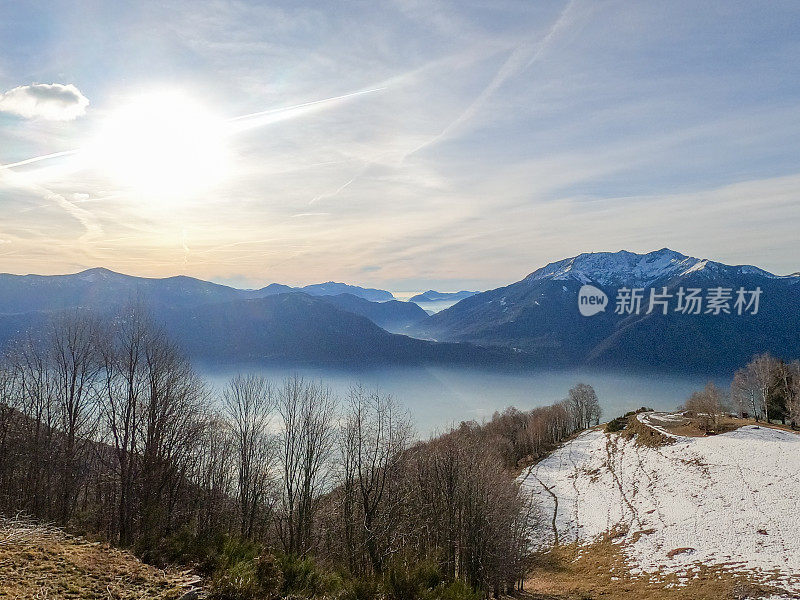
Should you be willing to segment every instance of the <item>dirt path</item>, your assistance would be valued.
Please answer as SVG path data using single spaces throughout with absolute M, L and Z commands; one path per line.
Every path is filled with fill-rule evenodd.
M 553 492 L 551 488 L 547 487 L 535 473 L 534 470 L 537 465 L 533 465 L 529 468 L 526 480 L 532 476 L 551 497 L 554 503 L 554 508 L 551 520 L 551 526 L 554 538 L 554 546 L 559 546 L 559 537 L 557 525 L 558 507 L 558 496 Z
M 620 493 L 621 497 L 631 514 L 632 519 L 635 521 L 637 526 L 641 529 L 643 525 L 636 509 L 626 494 L 623 484 L 618 475 L 614 465 L 615 457 L 620 456 L 624 453 L 619 452 L 618 447 L 619 437 L 607 435 L 606 440 L 607 467 Z M 634 486 L 634 493 L 637 491 Z

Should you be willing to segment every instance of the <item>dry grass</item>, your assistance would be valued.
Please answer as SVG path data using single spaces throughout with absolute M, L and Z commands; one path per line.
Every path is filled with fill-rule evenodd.
M 763 576 L 733 570 L 723 565 L 710 565 L 698 564 L 683 573 L 662 575 L 632 574 L 623 549 L 624 530 L 616 528 L 601 539 L 589 545 L 572 544 L 559 546 L 538 556 L 534 567 L 526 580 L 524 598 L 531 600 L 586 600 L 600 598 L 627 600 L 738 600 L 763 598 L 778 594 L 784 598 L 800 598 L 787 592 L 778 586 L 763 582 Z M 639 421 L 636 414 L 629 418 L 627 427 L 618 434 L 641 445 L 655 447 L 675 443 L 673 439 L 658 432 Z M 657 423 L 672 433 L 696 437 L 705 436 L 696 419 Z M 790 427 L 725 416 L 721 419 L 717 427 L 717 433 L 732 431 L 746 425 L 755 425 L 790 431 Z M 646 535 L 654 533 L 652 528 L 633 532 L 631 543 Z M 691 548 L 674 548 L 667 556 L 674 556 L 691 551 Z
M 1 518 L 0 523 L 0 599 L 102 599 L 106 600 L 161 599 L 165 600 L 180 598 L 196 579 L 184 573 L 166 572 L 144 564 L 129 553 L 102 544 L 68 536 L 57 529 L 40 525 L 22 518 Z
M 794 431 L 788 426 L 772 423 L 768 424 L 762 421 L 756 421 L 753 419 L 745 419 L 726 415 L 719 417 L 714 427 L 712 434 L 718 434 L 730 432 L 744 426 L 751 425 L 787 431 Z M 656 424 L 676 435 L 691 437 L 704 437 L 710 435 L 701 426 L 700 420 L 694 417 L 688 417 L 682 421 L 658 421 L 656 418 Z
M 665 435 L 655 430 L 638 420 L 638 415 L 633 415 L 628 418 L 628 423 L 625 429 L 620 432 L 621 436 L 627 439 L 634 438 L 637 444 L 648 447 L 659 447 L 671 444 L 675 442 L 674 438 Z
M 798 433 L 787 426 L 772 423 L 767 424 L 762 421 L 757 422 L 753 419 L 744 419 L 726 415 L 719 417 L 712 432 L 707 432 L 702 428 L 700 420 L 691 416 L 679 420 L 669 419 L 660 419 L 656 416 L 649 416 L 653 423 L 672 434 L 687 437 L 703 437 L 730 432 L 747 425 L 753 425 Z M 657 447 L 674 443 L 674 439 L 663 434 L 638 420 L 638 414 L 628 417 L 626 428 L 617 433 L 627 439 L 635 439 L 636 444 L 651 447 Z
M 644 599 L 663 600 L 714 600 L 758 598 L 782 592 L 780 588 L 757 582 L 746 573 L 728 571 L 722 566 L 699 565 L 682 578 L 675 574 L 658 577 L 631 574 L 618 538 L 610 535 L 590 545 L 580 546 L 573 544 L 561 546 L 539 556 L 536 564 L 525 583 L 527 598 L 541 600 L 580 600 L 600 598 L 610 598 L 622 600 L 640 600 Z

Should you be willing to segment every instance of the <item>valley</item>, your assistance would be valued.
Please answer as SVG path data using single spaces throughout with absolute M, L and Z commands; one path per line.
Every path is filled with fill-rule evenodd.
M 539 369 L 585 368 L 640 373 L 651 371 L 710 376 L 737 368 L 755 354 L 766 351 L 779 356 L 800 356 L 800 322 L 795 315 L 800 300 L 800 275 L 777 276 L 750 265 L 733 266 L 687 256 L 666 248 L 641 255 L 626 251 L 583 254 L 543 266 L 516 283 L 482 293 L 460 292 L 450 294 L 430 291 L 418 296 L 420 303 L 398 301 L 388 291 L 330 282 L 294 288 L 274 283 L 259 289 L 240 289 L 182 276 L 158 279 L 129 276 L 98 268 L 66 276 L 0 275 L 0 345 L 28 330 L 43 328 L 55 312 L 66 310 L 85 310 L 113 317 L 140 304 L 198 361 L 225 364 L 253 361 L 269 364 L 344 367 L 414 365 Z M 578 291 L 589 283 L 610 299 L 608 309 L 587 317 L 578 312 Z M 640 297 L 634 310 L 618 310 L 618 290 L 634 290 Z M 687 311 L 678 304 L 688 291 L 696 296 L 696 310 Z M 452 305 L 428 316 L 425 302 L 444 302 Z M 736 304 L 738 289 L 743 295 L 757 293 L 758 303 Z M 649 294 L 659 292 L 663 304 L 648 306 Z M 721 289 L 722 297 L 714 301 L 712 291 Z

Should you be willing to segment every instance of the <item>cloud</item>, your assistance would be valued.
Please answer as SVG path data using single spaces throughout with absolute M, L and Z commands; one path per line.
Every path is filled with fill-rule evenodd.
M 415 154 L 424 148 L 432 145 L 448 137 L 457 129 L 475 117 L 486 102 L 508 79 L 517 75 L 539 60 L 544 53 L 561 32 L 571 24 L 574 4 L 574 0 L 570 1 L 560 13 L 553 24 L 539 41 L 526 40 L 515 48 L 488 84 L 474 100 L 452 121 L 439 133 L 413 150 L 409 154 Z
M 26 118 L 38 118 L 47 120 L 62 121 L 72 120 L 84 114 L 89 101 L 74 84 L 54 84 L 35 84 L 16 87 L 0 95 L 0 112 L 6 112 Z

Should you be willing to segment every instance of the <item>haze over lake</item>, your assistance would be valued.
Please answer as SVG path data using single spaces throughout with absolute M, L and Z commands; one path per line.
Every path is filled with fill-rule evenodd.
M 408 409 L 414 420 L 418 437 L 422 438 L 465 420 L 489 420 L 494 412 L 512 406 L 525 410 L 554 403 L 566 397 L 569 388 L 580 382 L 588 383 L 595 388 L 602 406 L 604 420 L 645 405 L 656 409 L 673 410 L 693 392 L 703 387 L 709 378 L 701 375 L 639 374 L 582 370 L 494 371 L 448 367 L 389 368 L 358 371 L 334 369 L 263 366 L 243 364 L 223 367 L 200 367 L 200 372 L 216 390 L 221 390 L 236 372 L 258 372 L 276 382 L 295 372 L 304 377 L 322 380 L 340 396 L 345 397 L 351 385 L 359 382 L 393 396 Z M 729 383 L 720 379 L 717 383 L 725 387 Z

